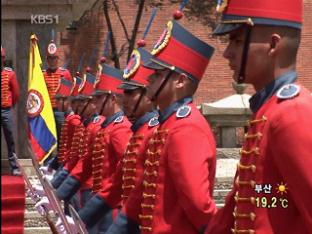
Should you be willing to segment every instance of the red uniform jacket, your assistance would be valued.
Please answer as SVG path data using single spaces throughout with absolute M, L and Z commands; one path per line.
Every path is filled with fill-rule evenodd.
M 212 197 L 215 174 L 216 162 L 216 149 L 215 142 L 210 127 L 205 119 L 193 104 L 188 104 L 181 107 L 163 122 L 160 120 L 161 124 L 148 143 L 144 165 L 144 172 L 142 185 L 134 189 L 122 210 L 130 219 L 140 223 L 140 227 L 141 233 L 175 233 L 184 234 L 198 233 L 201 228 L 207 224 L 216 211 L 216 207 Z
M 60 145 L 58 155 L 58 160 L 61 165 L 63 165 L 66 163 L 68 154 L 71 147 L 74 134 L 76 126 L 77 126 L 81 123 L 80 116 L 76 115 L 72 112 L 66 116 L 61 130 L 60 141 Z
M 158 113 L 153 111 L 147 113 L 135 122 L 132 126 L 133 133 L 127 145 L 125 141 L 122 146 L 126 149 L 117 164 L 116 172 L 111 174 L 111 178 L 102 180 L 105 187 L 101 188 L 98 193 L 94 196 L 92 198 L 79 213 L 82 219 L 88 227 L 93 225 L 99 221 L 103 216 L 107 217 L 107 213 L 118 206 L 121 202 L 122 199 L 124 203 L 134 187 L 140 181 L 143 174 L 143 167 L 144 159 L 143 155 L 146 144 L 158 123 L 157 117 Z M 109 170 L 109 163 L 103 163 L 108 166 L 104 170 Z M 110 218 L 106 221 L 110 223 Z M 108 158 L 113 158 L 113 154 L 111 157 L 105 157 Z M 128 134 L 128 129 L 126 133 Z M 115 161 L 113 165 L 115 166 Z
M 149 117 L 146 122 L 139 127 L 134 133 L 131 137 L 129 141 L 126 149 L 123 156 L 122 160 L 118 163 L 116 175 L 98 194 L 103 200 L 107 202 L 110 207 L 116 207 L 122 200 L 122 204 L 124 204 L 129 196 L 132 190 L 136 185 L 142 181 L 144 160 L 145 160 L 144 155 L 148 141 L 158 125 L 158 121 L 156 116 L 158 114 L 154 112 L 149 112 L 144 117 Z
M 109 176 L 111 176 L 115 172 L 117 163 L 125 149 L 131 133 L 130 128 L 130 122 L 122 115 L 110 122 L 106 126 L 107 118 L 103 123 L 103 119 L 99 119 L 96 123 L 94 122 L 89 124 L 88 128 L 85 132 L 82 144 L 80 157 L 78 159 L 70 174 L 57 190 L 58 197 L 65 200 L 68 199 L 77 192 L 80 187 L 82 191 L 90 188 L 94 191 L 95 185 L 102 189 L 101 184 L 107 181 Z M 100 179 L 99 184 L 93 183 Z M 99 170 L 102 174 L 97 174 Z
M 85 126 L 82 131 L 82 135 L 75 135 L 74 138 L 77 137 L 72 145 L 75 147 L 71 147 L 71 151 L 68 155 L 71 157 L 64 167 L 65 171 L 69 172 L 64 177 L 61 173 L 60 175 L 64 178 L 61 185 L 57 189 L 57 194 L 59 198 L 64 200 L 68 200 L 80 189 L 90 189 L 92 186 L 92 182 L 90 164 L 84 167 L 84 164 L 88 157 L 90 157 L 90 153 L 92 148 L 94 138 L 97 132 L 100 128 L 105 118 L 102 116 L 94 116 L 89 120 L 84 122 L 83 126 Z M 78 149 L 72 149 L 77 148 Z
M 86 129 L 85 139 L 84 140 L 84 144 L 87 150 L 86 151 L 79 159 L 77 163 L 71 172 L 70 175 L 76 179 L 80 184 L 82 190 L 87 189 L 91 189 L 92 187 L 92 171 L 91 164 L 88 163 L 89 159 L 92 155 L 92 150 L 95 137 L 97 133 L 101 128 L 101 124 L 104 122 L 105 118 L 104 116 L 98 116 L 93 119 L 93 121 L 89 123 Z
M 82 122 L 80 115 L 78 118 L 78 115 L 76 120 L 75 118 L 75 123 L 77 124 L 75 128 L 70 149 L 68 152 L 67 156 L 65 157 L 66 159 L 64 166 L 64 169 L 69 172 L 73 169 L 77 162 L 79 158 L 79 155 L 82 155 L 85 149 L 84 148 L 85 129 L 85 127 Z
M 1 107 L 4 108 L 14 106 L 18 100 L 19 96 L 19 88 L 15 73 L 11 68 L 5 67 L 4 67 L 1 72 Z
M 249 124 L 248 132 L 245 136 L 245 141 L 241 151 L 241 157 L 238 167 L 233 190 L 227 197 L 225 207 L 220 210 L 209 225 L 206 233 L 216 234 L 239 233 L 273 234 L 303 234 L 312 233 L 312 201 L 311 197 L 312 185 L 312 97 L 309 91 L 302 87 L 299 94 L 293 97 L 281 98 L 274 95 L 254 114 Z M 289 91 L 289 86 L 283 86 L 285 93 Z M 286 193 L 284 185 L 286 185 Z
M 69 173 L 76 164 L 78 160 L 78 155 L 83 151 L 82 146 L 83 148 L 84 130 L 84 126 L 79 115 L 74 114 L 66 116 L 65 125 L 62 129 L 61 136 L 61 143 L 59 151 L 59 158 L 62 162 L 63 168 L 55 174 L 51 182 L 52 186 L 57 189 L 67 177 Z
M 98 133 L 95 139 L 93 151 L 91 160 L 93 181 L 93 186 L 92 188 L 93 192 L 99 192 L 102 188 L 106 187 L 110 180 L 116 172 L 116 168 L 119 161 L 121 160 L 126 148 L 128 142 L 132 133 L 130 129 L 131 124 L 127 118 L 123 115 L 118 115 L 114 120 L 105 125 Z
M 60 67 L 53 71 L 49 70 L 51 69 L 43 70 L 43 74 L 45 79 L 49 95 L 51 102 L 53 108 L 57 107 L 56 106 L 55 96 L 58 85 L 61 78 L 62 77 L 71 81 L 72 83 L 73 81 L 73 79 L 69 71 L 66 69 Z

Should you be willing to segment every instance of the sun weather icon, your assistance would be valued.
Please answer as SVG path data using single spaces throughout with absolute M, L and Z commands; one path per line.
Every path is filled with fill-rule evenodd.
M 282 195 L 284 195 L 284 192 L 286 195 L 288 188 L 286 182 L 285 185 L 282 181 L 281 183 L 277 184 L 276 190 L 278 191 L 276 192 Z

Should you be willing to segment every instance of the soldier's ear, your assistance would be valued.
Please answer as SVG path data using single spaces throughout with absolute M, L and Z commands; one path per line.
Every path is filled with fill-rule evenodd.
M 112 101 L 116 102 L 117 100 L 117 95 L 116 94 L 111 94 L 113 95 L 110 95 L 109 99 L 110 97 Z
M 179 88 L 185 87 L 188 77 L 187 78 L 186 74 L 182 73 L 178 73 L 177 76 L 176 83 L 176 87 Z
M 278 50 L 280 46 L 281 39 L 282 39 L 280 35 L 275 33 L 271 35 L 270 40 L 270 45 L 269 56 L 274 56 Z

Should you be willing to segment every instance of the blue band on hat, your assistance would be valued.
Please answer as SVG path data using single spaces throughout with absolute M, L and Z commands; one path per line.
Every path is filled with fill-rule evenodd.
M 65 79 L 61 79 L 61 84 L 68 87 L 71 87 L 73 83 L 71 81 L 64 78 Z
M 117 79 L 122 81 L 124 80 L 123 77 L 123 72 L 120 70 L 116 68 L 109 66 L 106 64 L 105 63 L 102 70 L 102 74 L 105 74 L 109 76 Z
M 292 27 L 297 29 L 301 29 L 302 28 L 302 24 L 296 22 L 283 20 L 273 19 L 257 17 L 247 16 L 241 16 L 235 15 L 223 14 L 222 21 L 238 20 L 242 20 L 246 19 L 251 18 L 254 24 L 259 25 L 259 24 L 262 25 L 281 26 L 285 26 Z
M 90 73 L 87 73 L 86 75 L 86 79 L 89 83 L 94 84 L 96 80 L 96 77 Z
M 173 27 L 172 34 L 174 38 L 183 44 L 192 49 L 203 56 L 209 59 L 212 55 L 214 51 L 214 48 L 199 39 L 193 35 L 184 28 L 174 20 L 172 20 L 173 24 L 174 24 Z
M 139 52 L 141 56 L 141 61 L 144 63 L 148 62 L 153 55 L 144 49 L 140 47 L 140 48 L 137 49 Z
M 75 86 L 78 86 L 79 87 L 83 81 L 81 77 L 77 76 L 75 76 Z

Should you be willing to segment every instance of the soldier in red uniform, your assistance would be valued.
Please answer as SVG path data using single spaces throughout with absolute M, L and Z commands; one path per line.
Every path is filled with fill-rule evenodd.
M 116 88 L 121 82 L 122 76 L 122 72 L 119 70 L 104 64 L 101 75 L 94 94 L 94 103 L 97 107 L 97 111 L 106 117 L 106 120 L 101 124 L 100 128 L 92 138 L 93 142 L 89 144 L 89 149 L 82 160 L 73 170 L 71 174 L 58 189 L 57 193 L 61 199 L 67 200 L 80 188 L 82 191 L 82 199 L 84 203 L 92 197 L 92 192 L 95 193 L 99 192 L 105 184 L 109 182 L 109 178 L 113 176 L 116 170 L 116 166 L 123 154 L 130 136 L 131 134 L 130 128 L 131 124 L 120 108 L 122 100 L 122 92 Z M 99 221 L 98 225 L 92 229 L 88 227 L 90 233 L 98 233 L 98 226 L 102 225 L 102 221 Z M 88 187 L 83 187 L 82 184 L 86 183 L 87 181 L 90 186 Z
M 1 126 L 2 126 L 7 145 L 8 155 L 9 164 L 11 169 L 11 173 L 14 175 L 20 175 L 20 172 L 15 160 L 14 155 L 15 157 L 15 147 L 13 133 L 13 116 L 12 109 L 18 101 L 19 97 L 19 86 L 16 77 L 15 73 L 12 69 L 8 67 L 4 67 L 5 53 L 5 49 L 1 47 Z
M 145 50 L 141 48 L 133 51 L 132 55 L 126 68 L 123 75 L 125 79 L 119 88 L 124 89 L 123 108 L 126 114 L 133 122 L 131 129 L 133 133 L 130 139 L 122 159 L 119 163 L 116 172 L 111 179 L 86 205 L 79 213 L 82 219 L 88 227 L 91 227 L 99 221 L 103 217 L 107 217 L 111 210 L 125 203 L 132 190 L 138 182 L 140 182 L 143 174 L 144 154 L 146 143 L 158 125 L 158 119 L 157 121 L 158 112 L 154 110 L 154 105 L 146 95 L 147 76 L 153 74 L 154 70 L 144 68 L 141 63 L 149 59 L 152 56 Z M 110 215 L 105 221 L 107 227 L 112 221 Z M 105 230 L 99 229 L 100 233 Z
M 184 234 L 199 233 L 209 221 L 216 211 L 216 207 L 212 198 L 216 161 L 216 147 L 212 132 L 207 122 L 192 102 L 192 97 L 195 92 L 213 53 L 213 48 L 193 35 L 174 20 L 168 22 L 168 27 L 164 32 L 152 51 L 155 57 L 150 59 L 144 66 L 157 70 L 154 74 L 148 77 L 149 83 L 147 87 L 147 95 L 156 102 L 160 110 L 159 120 L 160 124 L 148 142 L 145 156 L 143 178 L 140 185 L 134 188 L 122 210 L 115 222 L 106 233 L 161 233 Z
M 72 141 L 71 141 L 73 136 L 74 130 L 75 125 L 70 123 L 75 114 L 73 110 L 71 105 L 70 96 L 75 87 L 76 78 L 74 78 L 74 83 L 73 83 L 66 79 L 62 77 L 60 81 L 60 83 L 56 93 L 55 100 L 56 98 L 57 107 L 59 111 L 64 112 L 64 116 L 65 118 L 61 130 L 59 142 L 60 142 L 58 156 L 58 161 L 59 165 L 63 166 L 66 161 L 66 156 L 71 145 Z
M 70 81 L 73 82 L 73 79 L 69 71 L 65 68 L 58 66 L 58 49 L 56 45 L 52 39 L 47 48 L 47 62 L 48 66 L 47 70 L 43 70 L 43 73 L 47 87 L 51 102 L 53 110 L 56 123 L 58 143 L 59 147 L 59 141 L 60 137 L 61 127 L 64 121 L 64 112 L 58 111 L 55 96 L 56 92 L 61 76 Z M 56 170 L 58 167 L 57 160 L 54 154 L 51 159 L 47 159 L 45 163 L 50 165 L 51 168 Z
M 250 83 L 255 89 L 257 93 L 250 98 L 250 107 L 253 112 L 243 146 L 240 151 L 241 157 L 239 163 L 232 190 L 226 199 L 225 206 L 218 212 L 209 225 L 206 233 L 217 234 L 238 233 L 277 234 L 312 233 L 312 201 L 311 197 L 312 185 L 312 99 L 311 92 L 296 82 L 298 76 L 295 69 L 296 65 L 296 57 L 300 41 L 303 0 L 286 1 L 278 0 L 272 1 L 268 0 L 250 1 L 231 0 L 226 4 L 220 5 L 219 9 L 224 10 L 222 20 L 215 31 L 216 35 L 229 34 L 229 43 L 224 53 L 224 57 L 229 60 L 230 67 L 234 72 L 233 78 L 240 83 Z
M 96 134 L 100 129 L 102 124 L 105 119 L 103 116 L 99 115 L 95 105 L 92 102 L 92 93 L 94 92 L 94 88 L 96 79 L 89 71 L 86 75 L 86 78 L 89 82 L 88 91 L 83 92 L 84 97 L 87 98 L 87 104 L 85 113 L 92 113 L 87 109 L 93 108 L 96 113 L 89 121 L 85 121 L 86 127 L 84 134 L 83 142 L 80 142 L 82 146 L 76 163 L 69 172 L 70 172 L 66 179 L 62 183 L 57 190 L 57 193 L 60 198 L 66 201 L 70 199 L 73 195 L 77 193 L 79 189 L 83 191 L 86 190 L 91 190 L 92 186 L 92 175 L 90 172 L 90 164 L 85 165 L 92 152 L 94 141 Z
M 78 90 L 78 95 L 74 98 L 79 102 L 77 110 L 81 118 L 72 139 L 73 140 L 69 154 L 65 164 L 61 171 L 56 175 L 52 182 L 53 187 L 57 188 L 56 193 L 60 199 L 65 200 L 66 203 L 70 201 L 75 201 L 75 206 L 78 210 L 80 206 L 77 201 L 76 197 L 73 197 L 80 186 L 84 189 L 90 189 L 92 186 L 92 180 L 88 179 L 86 173 L 82 176 L 80 168 L 82 164 L 81 162 L 88 154 L 92 145 L 92 141 L 94 140 L 95 134 L 99 129 L 104 119 L 104 117 L 97 115 L 95 105 L 91 102 L 95 81 L 95 77 L 88 72 L 84 77 L 82 82 Z M 72 179 L 75 175 L 80 178 L 83 177 L 82 182 L 75 183 Z M 49 208 L 49 204 L 44 200 L 43 202 L 39 202 L 36 206 L 42 205 Z
M 88 72 L 87 72 L 85 81 L 82 80 L 80 72 L 80 69 L 83 63 L 84 55 L 83 55 L 80 60 L 76 74 L 75 80 L 75 84 L 74 88 L 71 93 L 70 102 L 71 108 L 73 113 L 76 113 L 68 117 L 68 133 L 66 137 L 69 141 L 64 145 L 60 144 L 58 157 L 59 163 L 63 166 L 54 177 L 51 183 L 56 190 L 66 178 L 68 176 L 69 172 L 77 162 L 77 155 L 81 153 L 77 151 L 82 150 L 83 144 L 82 144 L 84 131 L 82 122 L 82 118 L 79 114 L 79 110 L 78 110 L 83 103 L 82 100 L 86 100 L 90 103 L 91 98 L 78 98 L 81 97 L 80 93 L 85 89 L 84 93 L 88 92 L 88 96 L 92 93 L 93 85 L 96 80 L 94 76 Z M 97 118 L 97 120 L 102 119 L 102 117 Z M 87 68 L 86 70 L 91 70 Z
M 64 111 L 64 106 L 66 107 L 65 102 L 69 102 L 68 109 L 65 109 L 68 114 L 65 114 L 65 120 L 61 130 L 60 138 L 60 142 L 58 156 L 58 162 L 61 167 L 54 175 L 53 179 L 51 181 L 52 185 L 56 190 L 59 186 L 65 179 L 68 175 L 69 171 L 67 170 L 71 160 L 70 156 L 79 153 L 71 146 L 77 144 L 76 142 L 80 142 L 77 138 L 77 134 L 81 134 L 78 131 L 82 125 L 81 116 L 74 112 L 75 110 L 77 113 L 78 101 L 76 98 L 78 94 L 79 87 L 82 82 L 81 78 L 77 75 L 74 79 L 74 83 L 72 88 L 69 93 L 60 93 L 64 88 L 60 88 L 56 95 L 56 101 L 59 100 L 58 105 L 61 111 Z M 70 82 L 66 79 L 62 78 L 63 83 L 67 83 Z M 67 100 L 64 100 L 64 97 L 68 97 Z M 58 96 L 61 98 L 57 98 Z
M 72 110 L 72 114 L 68 115 L 64 123 L 67 124 L 67 133 L 63 132 L 67 135 L 67 142 L 65 143 L 60 142 L 58 160 L 63 161 L 59 164 L 61 165 L 57 172 L 53 175 L 53 179 L 51 181 L 52 186 L 56 189 L 60 186 L 63 181 L 65 180 L 69 173 L 69 170 L 73 167 L 71 166 L 76 159 L 80 143 L 80 139 L 83 138 L 83 132 L 84 130 L 81 116 L 78 113 L 78 109 L 80 105 L 80 101 L 77 98 L 79 94 L 78 90 L 81 84 L 82 84 L 82 80 L 78 74 L 74 79 L 75 81 L 74 86 L 69 98 L 70 100 L 70 105 Z M 61 135 L 62 138 L 62 132 Z

